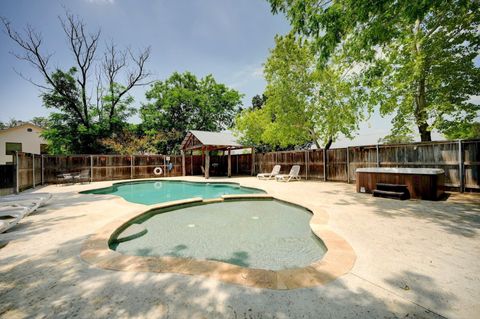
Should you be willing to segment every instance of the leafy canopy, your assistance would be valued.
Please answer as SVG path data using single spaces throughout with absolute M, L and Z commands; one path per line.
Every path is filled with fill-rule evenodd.
M 273 146 L 285 147 L 295 145 L 302 145 L 313 142 L 318 146 L 323 145 L 328 147 L 341 133 L 350 138 L 358 127 L 358 123 L 363 117 L 363 110 L 361 104 L 362 90 L 355 90 L 352 84 L 356 77 L 339 64 L 330 64 L 322 68 L 316 68 L 316 58 L 309 47 L 309 43 L 292 35 L 283 37 L 277 36 L 275 40 L 276 44 L 265 65 L 264 71 L 267 84 L 265 94 L 267 98 L 264 107 L 244 110 L 236 121 L 236 128 L 243 135 L 246 142 L 256 145 L 267 144 Z
M 370 107 L 379 107 L 381 114 L 395 114 L 392 135 L 409 135 L 412 127 L 416 126 L 422 140 L 430 140 L 433 128 L 446 133 L 447 121 L 472 123 L 478 115 L 479 106 L 471 103 L 470 96 L 480 94 L 480 72 L 473 60 L 478 56 L 480 41 L 480 2 L 460 0 L 394 1 L 366 1 L 344 0 L 323 1 L 311 0 L 269 0 L 273 13 L 284 12 L 292 26 L 292 32 L 309 37 L 318 55 L 318 64 L 323 65 L 329 62 L 337 49 L 342 48 L 344 63 L 356 64 L 366 74 L 365 81 L 361 84 L 371 92 L 368 102 Z
M 142 129 L 146 134 L 153 135 L 161 132 L 170 136 L 170 140 L 157 143 L 157 151 L 163 153 L 171 153 L 177 149 L 185 135 L 190 130 L 220 131 L 229 128 L 240 108 L 242 95 L 237 91 L 229 88 L 223 84 L 216 82 L 212 75 L 199 79 L 190 72 L 180 73 L 174 72 L 166 81 L 158 81 L 154 83 L 146 94 L 148 101 L 141 109 Z

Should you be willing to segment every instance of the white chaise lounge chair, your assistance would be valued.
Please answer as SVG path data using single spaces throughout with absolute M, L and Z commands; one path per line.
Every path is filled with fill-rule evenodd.
M 300 166 L 298 165 L 293 165 L 289 173 L 290 174 L 280 174 L 275 176 L 276 181 L 281 181 L 288 182 L 293 179 L 296 180 L 300 180 L 299 171 L 300 173 Z
M 275 165 L 270 173 L 263 173 L 257 174 L 257 178 L 260 179 L 271 179 L 278 175 L 280 173 L 281 167 L 280 165 Z
M 33 199 L 35 200 L 25 200 L 6 202 L 0 202 L 0 213 L 3 211 L 8 211 L 8 209 L 25 209 L 25 213 L 24 215 L 26 216 L 37 210 L 40 206 L 40 202 L 41 201 Z
M 15 203 L 25 201 L 31 201 L 37 203 L 41 206 L 45 204 L 52 196 L 50 193 L 26 193 L 28 194 L 10 195 L 4 196 L 0 196 L 0 203 Z
M 45 204 L 52 196 L 50 193 L 29 193 L 25 194 L 15 195 L 0 196 L 0 209 L 19 208 L 24 208 L 26 211 L 24 216 L 26 216 L 37 210 L 37 209 Z
M 29 209 L 25 207 L 7 206 L 5 207 L 0 207 L 0 233 L 4 232 L 17 225 L 20 220 L 28 214 Z

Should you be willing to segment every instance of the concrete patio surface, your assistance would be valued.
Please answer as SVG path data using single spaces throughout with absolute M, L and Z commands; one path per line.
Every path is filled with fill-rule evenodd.
M 324 209 L 329 215 L 329 226 L 352 246 L 357 257 L 354 267 L 349 273 L 323 286 L 283 291 L 244 287 L 197 276 L 159 273 L 114 271 L 97 268 L 81 260 L 79 256 L 82 243 L 99 229 L 122 216 L 147 206 L 130 203 L 112 195 L 81 195 L 78 191 L 108 186 L 113 182 L 102 182 L 80 185 L 39 187 L 33 192 L 52 192 L 54 197 L 47 205 L 23 220 L 14 228 L 0 236 L 0 243 L 6 246 L 0 249 L 0 318 L 262 318 L 479 318 L 480 310 L 480 194 L 452 194 L 447 200 L 437 202 L 388 200 L 355 193 L 354 185 L 339 183 L 312 181 L 281 183 L 273 181 L 262 181 L 249 177 L 211 180 L 237 182 L 247 186 L 262 188 L 275 197 L 313 208 Z M 176 178 L 205 181 L 198 177 Z

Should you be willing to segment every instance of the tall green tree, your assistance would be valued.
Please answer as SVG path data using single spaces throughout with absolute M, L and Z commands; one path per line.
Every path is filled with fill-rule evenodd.
M 1 18 L 7 35 L 19 46 L 19 52 L 14 54 L 21 60 L 25 61 L 38 71 L 46 83 L 38 83 L 29 78 L 24 78 L 40 88 L 44 106 L 53 110 L 49 118 L 47 130 L 43 134 L 48 141 L 50 151 L 54 153 L 100 153 L 106 151 L 100 141 L 116 132 L 121 132 L 127 124 L 126 120 L 135 111 L 131 106 L 133 100 L 129 93 L 133 87 L 146 84 L 142 82 L 150 75 L 145 69 L 145 64 L 149 57 L 149 48 L 136 54 L 130 50 L 119 50 L 114 43 L 108 44 L 102 55 L 97 51 L 100 38 L 100 31 L 89 33 L 84 22 L 74 15 L 67 13 L 65 17 L 60 19 L 61 25 L 66 37 L 68 48 L 72 53 L 72 66 L 68 71 L 50 68 L 52 54 L 45 52 L 43 40 L 39 32 L 28 25 L 23 33 L 14 30 L 7 19 Z
M 261 108 L 265 105 L 267 98 L 265 94 L 261 94 L 263 95 L 257 95 L 253 96 L 252 101 L 252 108 L 260 109 Z
M 296 145 L 302 145 L 313 142 L 319 147 L 329 148 L 332 143 L 341 134 L 351 138 L 358 127 L 358 123 L 363 117 L 363 110 L 361 101 L 361 90 L 354 83 L 356 77 L 339 64 L 329 64 L 322 68 L 316 68 L 316 58 L 310 49 L 308 42 L 289 35 L 285 37 L 276 36 L 276 46 L 272 51 L 265 65 L 264 70 L 267 85 L 265 93 L 267 97 L 265 105 L 261 109 L 255 108 L 244 110 L 241 115 L 237 118 L 236 127 L 246 141 L 255 145 L 267 144 L 273 146 L 286 147 Z
M 237 91 L 229 88 L 225 85 L 216 82 L 212 75 L 199 79 L 190 72 L 180 73 L 174 72 L 166 81 L 156 81 L 145 95 L 149 102 L 141 107 L 142 128 L 147 134 L 155 135 L 161 132 L 171 137 L 169 141 L 163 141 L 157 144 L 157 150 L 162 153 L 170 153 L 176 151 L 186 133 L 190 130 L 220 131 L 231 127 L 233 120 L 240 109 L 242 95 Z
M 416 126 L 422 141 L 430 141 L 432 129 L 444 130 L 446 121 L 470 121 L 478 115 L 479 106 L 470 102 L 470 96 L 480 94 L 480 72 L 473 60 L 478 56 L 480 45 L 480 2 L 459 0 L 399 1 L 370 1 L 336 0 L 329 1 L 269 0 L 273 13 L 284 12 L 292 26 L 292 32 L 310 37 L 319 56 L 318 63 L 325 64 L 340 46 L 345 53 L 344 60 L 363 68 L 366 75 L 363 85 L 369 88 L 372 97 L 367 101 L 372 105 L 378 106 L 382 115 L 394 113 L 393 130 L 394 135 L 408 134 L 412 126 Z

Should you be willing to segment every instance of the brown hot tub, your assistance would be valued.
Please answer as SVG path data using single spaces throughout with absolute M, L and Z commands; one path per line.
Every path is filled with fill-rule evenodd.
M 356 186 L 357 192 L 367 193 L 371 193 L 377 188 L 377 184 L 405 185 L 409 192 L 410 198 L 433 200 L 438 200 L 444 193 L 444 169 L 422 168 L 383 168 L 375 167 L 373 168 L 360 168 L 356 170 Z

